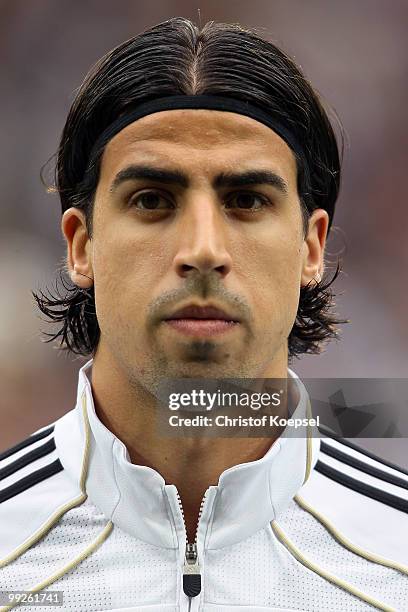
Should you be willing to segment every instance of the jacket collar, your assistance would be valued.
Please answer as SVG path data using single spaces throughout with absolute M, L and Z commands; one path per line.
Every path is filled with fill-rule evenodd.
M 179 540 L 177 525 L 181 521 L 174 516 L 177 512 L 177 491 L 174 485 L 166 484 L 162 476 L 152 468 L 131 463 L 126 446 L 99 419 L 95 411 L 90 380 L 92 359 L 80 369 L 79 376 L 76 407 L 55 424 L 55 439 L 61 462 L 71 479 L 84 487 L 89 498 L 113 523 L 135 537 L 151 544 L 168 548 L 177 548 Z M 206 528 L 206 548 L 220 548 L 243 540 L 265 526 L 282 513 L 307 479 L 317 460 L 320 444 L 319 438 L 311 430 L 309 437 L 291 437 L 287 427 L 282 434 L 271 446 L 264 456 L 258 460 L 236 465 L 224 471 L 220 476 L 218 485 L 209 487 L 209 496 L 212 500 L 211 512 L 210 529 Z M 308 394 L 303 384 L 294 372 L 288 369 L 288 374 L 296 380 L 300 398 L 292 417 L 303 418 L 312 415 L 308 411 Z

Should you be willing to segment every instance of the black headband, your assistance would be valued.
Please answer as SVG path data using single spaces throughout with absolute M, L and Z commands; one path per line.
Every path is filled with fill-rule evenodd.
M 100 147 L 105 145 L 115 135 L 131 123 L 147 115 L 166 110 L 187 109 L 200 109 L 217 110 L 237 113 L 252 118 L 269 127 L 277 133 L 298 156 L 304 157 L 303 150 L 292 133 L 280 123 L 278 119 L 252 104 L 238 99 L 208 95 L 174 95 L 153 99 L 141 104 L 129 112 L 120 116 L 101 133 L 93 147 L 92 152 L 96 152 Z
M 131 123 L 147 115 L 166 110 L 187 109 L 205 109 L 232 112 L 252 118 L 270 128 L 283 139 L 296 155 L 303 163 L 303 172 L 309 176 L 309 166 L 305 154 L 304 149 L 291 131 L 279 121 L 279 118 L 248 102 L 233 98 L 213 95 L 187 95 L 181 94 L 152 99 L 121 115 L 103 131 L 94 144 L 89 159 L 89 165 L 93 164 L 101 149 L 119 132 Z M 334 211 L 334 205 L 332 202 L 326 209 L 329 215 L 329 229 L 331 224 Z

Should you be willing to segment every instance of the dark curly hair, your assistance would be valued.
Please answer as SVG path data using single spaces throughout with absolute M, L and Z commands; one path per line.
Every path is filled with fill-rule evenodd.
M 210 22 L 199 28 L 189 20 L 177 17 L 159 24 L 113 49 L 92 68 L 79 89 L 68 115 L 57 154 L 54 190 L 59 193 L 63 212 L 73 206 L 84 210 L 89 237 L 92 238 L 92 221 L 94 197 L 99 178 L 100 161 L 104 148 L 102 144 L 95 153 L 94 146 L 104 130 L 116 119 L 137 105 L 152 99 L 173 95 L 213 94 L 247 101 L 278 117 L 281 124 L 292 133 L 303 148 L 304 156 L 295 155 L 297 166 L 297 186 L 302 209 L 303 231 L 306 236 L 309 216 L 316 207 L 333 211 L 339 192 L 341 163 L 336 135 L 319 97 L 295 63 L 283 51 L 251 29 L 239 25 Z M 96 315 L 93 288 L 83 290 L 70 282 L 63 265 L 60 271 L 61 286 L 56 285 L 55 291 L 32 293 L 39 308 L 51 321 L 60 324 L 56 333 L 46 333 L 47 341 L 60 340 L 60 347 L 79 355 L 94 355 L 99 341 L 100 331 Z M 348 322 L 333 315 L 334 296 L 330 288 L 341 270 L 338 263 L 333 276 L 328 282 L 310 283 L 301 289 L 296 319 L 288 339 L 289 360 L 303 353 L 320 353 L 324 342 L 339 335 L 337 325 Z M 343 133 L 338 123 L 342 147 L 343 151 Z

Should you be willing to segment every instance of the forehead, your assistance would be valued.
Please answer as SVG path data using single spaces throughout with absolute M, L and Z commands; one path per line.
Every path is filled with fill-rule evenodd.
M 113 171 L 140 154 L 153 158 L 157 155 L 163 158 L 169 157 L 172 162 L 185 153 L 185 163 L 200 158 L 200 154 L 204 154 L 207 166 L 213 161 L 224 161 L 226 165 L 264 160 L 271 163 L 289 178 L 290 174 L 296 173 L 296 164 L 294 154 L 284 140 L 269 127 L 251 118 L 232 112 L 202 109 L 178 109 L 162 111 L 146 116 L 131 123 L 114 136 L 105 147 L 102 162 L 105 169 Z M 212 157 L 207 157 L 210 150 Z

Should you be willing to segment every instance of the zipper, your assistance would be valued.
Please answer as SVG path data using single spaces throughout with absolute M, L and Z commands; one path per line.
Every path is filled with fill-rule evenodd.
M 187 531 L 183 509 L 180 496 L 177 490 L 177 498 L 181 512 L 184 524 L 186 536 L 186 545 L 183 569 L 183 591 L 190 599 L 200 594 L 201 590 L 201 577 L 197 546 L 198 528 L 203 509 L 204 504 L 208 490 L 208 488 L 201 501 L 199 513 L 197 522 L 194 542 L 190 543 L 188 539 Z

